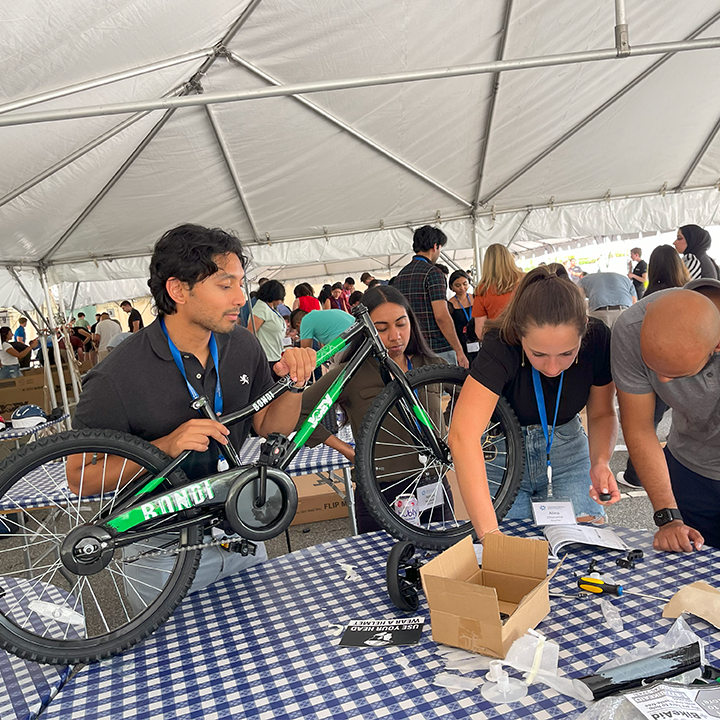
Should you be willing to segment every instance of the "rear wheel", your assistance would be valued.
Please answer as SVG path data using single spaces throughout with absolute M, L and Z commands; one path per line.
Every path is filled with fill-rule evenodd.
M 397 538 L 411 541 L 418 547 L 443 550 L 474 531 L 462 503 L 451 458 L 438 459 L 423 437 L 398 383 L 393 382 L 377 397 L 364 419 L 356 448 L 356 464 L 358 488 L 369 510 L 381 526 Z M 519 490 L 524 464 L 523 440 L 519 424 L 513 412 L 501 397 L 482 437 L 478 451 L 483 453 L 493 504 L 499 521 L 508 512 Z M 407 373 L 406 378 L 418 401 L 428 415 L 440 444 L 445 448 L 454 410 L 468 371 L 456 366 L 439 365 L 420 368 Z
M 154 528 L 159 534 L 122 547 L 115 545 L 124 535 L 115 538 L 98 525 L 124 498 L 132 498 L 132 490 L 167 465 L 170 459 L 151 444 L 130 435 L 106 430 L 82 430 L 62 433 L 25 447 L 0 463 L 0 518 L 9 532 L 0 534 L 0 646 L 16 655 L 37 662 L 64 664 L 96 661 L 127 649 L 149 635 L 171 614 L 192 583 L 202 551 L 183 549 L 201 542 L 202 533 L 197 524 L 160 533 L 169 521 L 159 517 Z M 176 469 L 162 484 L 161 489 L 188 482 L 183 472 Z M 76 478 L 81 498 L 68 490 L 68 478 Z M 94 481 L 103 489 L 87 497 Z M 116 494 L 120 477 L 125 488 Z

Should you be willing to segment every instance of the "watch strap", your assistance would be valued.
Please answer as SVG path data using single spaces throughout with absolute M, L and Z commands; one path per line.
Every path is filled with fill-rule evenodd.
M 683 520 L 682 516 L 678 508 L 664 508 L 654 513 L 653 518 L 656 526 L 661 527 L 675 520 Z

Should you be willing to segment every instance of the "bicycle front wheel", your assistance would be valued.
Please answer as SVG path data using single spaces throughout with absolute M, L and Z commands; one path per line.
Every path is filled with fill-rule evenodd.
M 71 664 L 96 661 L 123 651 L 146 637 L 165 621 L 190 588 L 202 551 L 188 548 L 201 542 L 202 534 L 198 524 L 164 532 L 161 518 L 153 529 L 159 533 L 121 548 L 100 526 L 103 518 L 112 511 L 121 495 L 132 496 L 129 489 L 158 473 L 170 459 L 151 444 L 127 434 L 105 430 L 83 430 L 62 433 L 24 447 L 0 464 L 0 647 L 25 659 L 52 664 Z M 159 488 L 189 482 L 183 472 L 176 469 Z M 80 486 L 76 496 L 68 489 L 68 479 Z M 129 488 L 117 494 L 119 483 Z
M 474 531 L 462 502 L 452 462 L 438 460 L 423 437 L 398 383 L 393 382 L 377 397 L 364 419 L 356 447 L 356 467 L 358 488 L 369 511 L 381 526 L 398 539 L 411 541 L 418 547 L 443 550 Z M 483 452 L 493 505 L 499 520 L 507 513 L 518 492 L 524 469 L 524 454 L 522 436 L 518 421 L 504 399 L 500 399 L 483 435 L 478 452 Z M 454 410 L 468 371 L 456 366 L 432 365 L 407 372 L 406 378 L 418 401 L 430 418 L 434 432 L 441 445 L 446 445 Z

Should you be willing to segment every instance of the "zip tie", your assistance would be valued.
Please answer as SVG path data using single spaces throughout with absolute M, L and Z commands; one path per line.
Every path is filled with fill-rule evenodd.
M 536 647 L 533 663 L 530 671 L 526 677 L 526 684 L 528 685 L 532 684 L 539 670 L 545 642 L 545 636 L 539 633 L 532 633 L 538 635 L 538 643 Z

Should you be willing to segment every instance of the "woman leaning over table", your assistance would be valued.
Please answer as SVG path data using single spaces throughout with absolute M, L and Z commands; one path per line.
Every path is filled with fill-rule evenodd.
M 552 488 L 552 497 L 571 500 L 578 521 L 604 522 L 604 506 L 621 499 L 609 463 L 617 438 L 618 422 L 614 407 L 614 388 L 610 368 L 610 330 L 600 321 L 587 317 L 583 295 L 574 284 L 542 266 L 524 276 L 504 313 L 489 327 L 459 398 L 448 439 L 462 496 L 479 537 L 499 529 L 488 487 L 485 463 L 480 449 L 482 436 L 501 394 L 510 404 L 522 427 L 525 444 L 525 469 L 519 494 L 506 517 L 512 519 L 532 518 L 531 500 L 546 500 Z M 577 414 L 586 406 L 589 437 L 585 432 Z M 611 493 L 610 501 L 599 501 L 599 493 Z
M 0 379 L 18 378 L 22 376 L 19 360 L 31 353 L 34 348 L 38 345 L 37 339 L 33 339 L 30 343 L 28 347 L 20 351 L 16 350 L 11 344 L 13 336 L 12 330 L 9 326 L 5 326 L 0 329 L 0 341 L 2 345 L 0 352 Z

